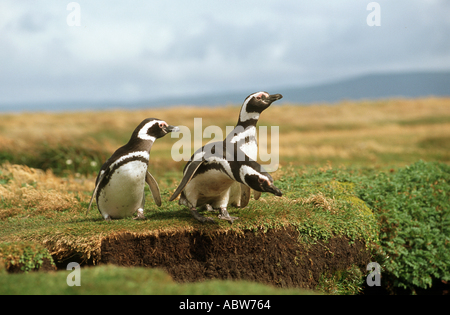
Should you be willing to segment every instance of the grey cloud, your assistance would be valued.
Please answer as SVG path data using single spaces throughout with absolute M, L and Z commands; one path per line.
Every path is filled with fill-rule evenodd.
M 0 102 L 40 99 L 104 99 L 151 98 L 160 96 L 202 93 L 245 88 L 250 89 L 274 86 L 308 84 L 356 74 L 384 70 L 436 68 L 450 69 L 450 6 L 448 1 L 380 0 L 382 25 L 378 27 L 366 26 L 367 2 L 355 1 L 263 1 L 245 1 L 215 2 L 194 0 L 189 2 L 141 2 L 130 5 L 123 2 L 109 2 L 107 6 L 88 1 L 80 1 L 83 25 L 79 28 L 71 28 L 65 25 L 67 3 L 56 8 L 44 1 L 38 2 L 34 11 L 13 1 L 7 2 L 10 7 L 21 13 L 18 18 L 8 21 L 0 31 Z M 108 39 L 119 43 L 105 52 L 107 56 L 95 55 L 97 49 L 109 44 Z M 137 38 L 130 45 L 137 45 L 127 50 L 120 50 L 129 37 Z M 99 29 L 109 33 L 113 29 L 115 34 L 102 34 Z M 82 50 L 76 45 L 87 45 Z

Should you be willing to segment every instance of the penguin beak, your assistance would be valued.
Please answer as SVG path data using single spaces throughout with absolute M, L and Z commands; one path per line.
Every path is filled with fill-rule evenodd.
M 272 94 L 274 95 L 269 95 L 268 99 L 270 103 L 271 103 L 280 99 L 283 97 L 281 94 Z
M 270 95 L 264 99 L 263 100 L 263 101 L 266 106 L 266 108 L 272 104 L 272 102 L 276 101 L 282 98 L 282 95 L 280 94 L 272 94 L 274 95 Z
M 272 184 L 272 185 L 268 187 L 267 192 L 269 192 L 275 195 L 276 196 L 281 197 L 282 195 L 282 193 L 280 189 L 276 187 Z
M 165 130 L 167 133 L 172 132 L 179 132 L 180 130 L 180 128 L 175 126 L 168 125 L 165 129 Z

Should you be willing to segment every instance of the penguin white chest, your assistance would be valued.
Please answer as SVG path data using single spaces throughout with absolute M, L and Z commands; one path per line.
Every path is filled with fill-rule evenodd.
M 140 161 L 131 161 L 116 169 L 113 174 L 112 174 L 108 183 L 101 191 L 98 198 L 98 204 L 100 211 L 104 217 L 108 215 L 112 218 L 123 218 L 131 215 L 141 207 L 143 207 L 145 182 L 145 178 L 147 170 L 147 164 Z
M 184 191 L 187 199 L 192 204 L 197 207 L 202 205 L 209 204 L 214 207 L 218 207 L 228 203 L 229 193 L 229 189 L 234 181 L 224 173 L 218 170 L 212 169 L 206 172 L 196 176 L 187 184 Z

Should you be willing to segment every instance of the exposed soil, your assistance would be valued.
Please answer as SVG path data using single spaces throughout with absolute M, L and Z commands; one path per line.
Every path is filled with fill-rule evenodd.
M 46 258 L 43 258 L 43 262 L 41 266 L 38 268 L 34 268 L 29 271 L 54 271 L 58 269 L 52 264 L 50 259 Z M 17 264 L 15 265 L 10 265 L 8 269 L 7 267 L 7 272 L 12 273 L 21 273 L 23 272 L 22 267 L 25 265 L 23 264 Z
M 101 263 L 110 263 L 122 266 L 134 266 L 157 267 L 165 270 L 178 282 L 187 282 L 200 281 L 208 279 L 238 279 L 258 282 L 283 287 L 292 287 L 313 288 L 317 285 L 320 275 L 326 271 L 344 270 L 354 263 L 363 270 L 370 261 L 370 255 L 366 250 L 363 242 L 357 241 L 351 246 L 346 238 L 334 238 L 325 243 L 318 243 L 307 246 L 299 244 L 297 240 L 298 232 L 293 229 L 285 230 L 271 230 L 266 233 L 246 231 L 243 235 L 233 233 L 210 235 L 201 234 L 197 232 L 189 233 L 178 233 L 171 235 L 149 236 L 138 238 L 130 234 L 125 234 L 117 238 L 107 238 L 102 242 L 101 251 Z
M 113 264 L 124 266 L 158 267 L 166 271 L 178 282 L 195 282 L 210 279 L 228 279 L 253 281 L 281 287 L 315 288 L 322 273 L 343 270 L 355 264 L 365 273 L 365 269 L 371 258 L 362 241 L 357 241 L 352 244 L 344 237 L 338 237 L 308 245 L 297 242 L 298 232 L 291 228 L 282 230 L 270 230 L 266 233 L 246 231 L 242 234 L 231 233 L 210 235 L 197 232 L 188 232 L 137 237 L 131 234 L 125 233 L 113 238 L 106 238 L 102 241 L 100 264 Z M 450 295 L 450 282 L 435 280 L 431 289 L 417 289 L 416 294 Z M 392 292 L 388 290 L 382 279 L 382 287 L 372 287 L 364 286 L 362 294 L 375 295 L 398 294 L 410 294 L 410 292 L 399 290 Z M 57 269 L 66 269 L 67 262 L 78 262 L 83 265 L 92 265 L 92 261 L 82 261 L 81 256 L 74 255 L 66 261 L 56 262 Z M 48 271 L 56 269 L 46 257 L 39 271 Z M 14 273 L 22 272 L 19 265 L 9 267 L 7 272 Z

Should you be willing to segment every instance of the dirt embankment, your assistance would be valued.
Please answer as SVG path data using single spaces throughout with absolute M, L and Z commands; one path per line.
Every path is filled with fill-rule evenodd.
M 297 241 L 298 232 L 293 229 L 270 230 L 266 233 L 247 231 L 242 234 L 231 233 L 211 235 L 201 234 L 197 232 L 168 235 L 137 237 L 130 234 L 124 234 L 119 237 L 107 238 L 102 242 L 101 251 L 101 263 L 110 263 L 122 266 L 134 266 L 157 267 L 165 270 L 178 282 L 202 281 L 208 279 L 228 279 L 253 281 L 283 287 L 292 287 L 313 288 L 317 285 L 320 275 L 326 271 L 333 272 L 337 270 L 344 270 L 351 265 L 355 264 L 363 270 L 370 261 L 370 255 L 365 248 L 364 242 L 356 241 L 351 246 L 346 238 L 332 238 L 326 243 L 322 242 L 305 246 Z

